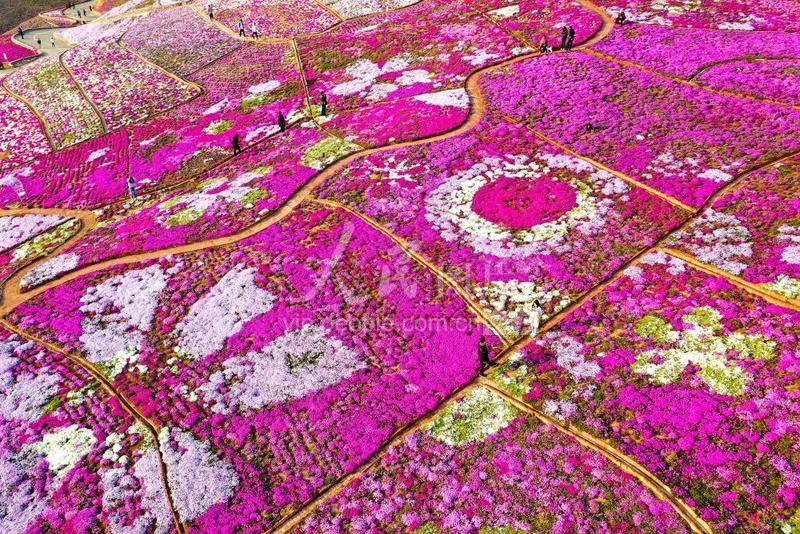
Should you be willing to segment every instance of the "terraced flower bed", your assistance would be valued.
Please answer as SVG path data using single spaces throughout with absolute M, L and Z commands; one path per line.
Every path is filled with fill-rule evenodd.
M 63 57 L 64 63 L 88 94 L 90 99 L 96 104 L 111 130 L 144 120 L 149 116 L 172 107 L 199 94 L 200 90 L 154 67 L 112 41 L 97 41 L 86 47 L 79 47 L 69 50 Z
M 770 304 L 730 284 L 724 278 L 709 276 L 664 253 L 653 253 L 626 271 L 623 277 L 562 320 L 560 324 L 495 372 L 494 378 L 505 390 L 544 412 L 608 441 L 649 469 L 715 528 L 724 531 L 743 529 L 758 531 L 788 529 L 796 506 L 798 472 L 796 464 L 798 424 L 797 359 L 800 313 Z
M 200 476 L 183 467 L 170 481 L 182 519 L 201 531 L 225 524 L 248 528 L 264 528 L 317 493 L 326 484 L 358 466 L 400 427 L 432 408 L 451 391 L 476 376 L 477 360 L 474 348 L 479 335 L 487 335 L 495 348 L 498 343 L 470 312 L 455 292 L 443 286 L 424 268 L 407 259 L 387 239 L 344 212 L 308 207 L 268 230 L 232 246 L 114 269 L 82 278 L 45 293 L 15 310 L 9 320 L 18 326 L 84 355 L 136 403 L 145 415 L 171 428 L 170 440 L 185 441 L 205 452 L 186 459 L 215 458 Z M 209 493 L 195 491 L 193 481 L 202 476 Z M 375 278 L 374 271 L 392 273 L 391 278 Z M 265 477 L 276 482 L 264 487 Z
M 694 207 L 700 207 L 709 196 L 741 173 L 800 149 L 800 111 L 788 107 L 718 94 L 589 54 L 559 54 L 529 59 L 482 78 L 482 85 L 491 107 L 515 119 L 523 121 L 534 129 L 577 152 L 625 173 L 642 183 Z M 560 81 L 568 77 L 571 83 L 565 85 Z
M 58 57 L 50 56 L 24 66 L 4 80 L 4 86 L 26 100 L 41 114 L 58 149 L 62 149 L 85 140 L 101 135 L 104 131 L 104 126 L 100 117 L 83 94 L 78 86 L 61 65 Z

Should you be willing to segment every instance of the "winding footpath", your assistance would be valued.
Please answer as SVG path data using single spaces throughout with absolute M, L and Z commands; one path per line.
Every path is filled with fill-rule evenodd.
M 85 237 L 98 223 L 96 214 L 90 210 L 46 209 L 0 210 L 0 217 L 36 213 L 55 214 L 77 218 L 81 223 L 80 230 L 51 253 L 13 274 L 3 286 L 0 316 L 4 317 L 16 307 L 41 293 L 83 276 L 117 266 L 233 244 L 256 234 L 283 220 L 305 202 L 317 203 L 332 209 L 343 209 L 391 239 L 414 261 L 426 268 L 460 295 L 472 312 L 503 339 L 505 347 L 493 364 L 500 365 L 532 340 L 531 336 L 510 339 L 484 310 L 447 273 L 417 252 L 404 240 L 377 222 L 349 207 L 332 201 L 315 198 L 312 193 L 317 186 L 355 161 L 369 155 L 407 147 L 424 145 L 466 133 L 480 122 L 486 111 L 486 103 L 480 90 L 479 79 L 481 75 L 541 55 L 533 51 L 475 71 L 466 79 L 465 87 L 472 104 L 466 121 L 452 130 L 425 138 L 360 150 L 330 165 L 307 182 L 278 207 L 261 220 L 232 235 L 102 261 L 73 271 L 31 290 L 23 291 L 21 283 L 27 273 Z M 330 484 L 298 510 L 283 519 L 275 528 L 279 532 L 288 532 L 298 525 L 326 499 L 340 490 L 378 461 L 385 451 L 428 422 L 443 407 L 471 388 L 487 387 L 526 413 L 570 436 L 586 447 L 597 451 L 634 477 L 652 493 L 670 504 L 694 532 L 711 533 L 711 528 L 665 484 L 634 459 L 624 454 L 610 444 L 575 427 L 566 425 L 538 411 L 523 401 L 511 397 L 491 380 L 477 376 L 446 397 L 431 411 L 400 429 L 369 459 L 353 471 Z M 653 251 L 662 251 L 686 261 L 696 268 L 720 276 L 768 301 L 800 310 L 800 306 L 777 297 L 755 286 L 667 247 L 666 243 L 673 234 L 686 228 L 700 217 L 723 195 L 752 173 L 795 156 L 800 152 L 787 154 L 739 174 L 696 210 L 625 175 L 570 150 L 534 131 L 539 138 L 675 205 L 689 214 L 683 223 L 634 256 L 590 290 L 543 324 L 539 336 L 551 330 L 567 315 L 617 280 L 631 266 Z M 159 426 L 149 419 L 92 364 L 81 357 L 19 329 L 1 318 L 0 325 L 20 335 L 68 358 L 86 370 L 134 417 L 144 425 L 158 444 Z M 574 48 L 641 69 L 647 69 L 588 49 L 605 37 L 613 30 L 614 22 L 608 14 L 588 0 L 580 0 L 581 4 L 601 16 L 604 21 L 599 31 L 584 44 Z M 309 91 L 296 40 L 292 39 L 260 39 L 259 42 L 280 42 L 291 46 L 304 89 L 307 108 L 314 121 Z M 185 528 L 177 512 L 168 483 L 167 470 L 159 449 L 159 457 L 164 484 L 177 529 L 185 533 Z M 209 169 L 178 183 L 183 184 L 202 176 L 230 159 L 226 158 Z M 173 184 L 166 188 L 154 190 L 147 194 L 157 194 L 177 186 Z M 232 30 L 215 21 L 216 25 L 238 38 Z M 691 80 L 679 79 L 707 90 L 712 90 Z M 250 149 L 273 136 L 267 137 L 244 148 Z M 657 71 L 651 71 L 657 75 L 673 78 Z M 342 22 L 341 16 L 330 10 Z M 321 130 L 333 135 L 318 124 Z M 733 95 L 743 99 L 747 95 Z

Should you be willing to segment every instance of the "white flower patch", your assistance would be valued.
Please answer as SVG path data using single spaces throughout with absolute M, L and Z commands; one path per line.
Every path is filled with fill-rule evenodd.
M 449 90 L 423 94 L 415 96 L 414 99 L 430 105 L 441 107 L 454 107 L 462 109 L 468 108 L 470 101 L 468 93 L 463 89 Z
M 755 29 L 754 23 L 765 23 L 766 19 L 753 14 L 746 14 L 740 13 L 740 19 L 737 21 L 729 21 L 718 24 L 718 29 L 723 30 L 751 31 Z
M 90 163 L 104 156 L 111 150 L 107 147 L 96 150 L 90 153 L 86 160 L 86 163 Z
M 358 360 L 357 355 L 340 341 L 330 335 L 326 328 L 306 323 L 301 329 L 288 331 L 274 340 L 259 352 L 251 352 L 244 356 L 230 358 L 224 362 L 223 369 L 212 374 L 208 383 L 199 388 L 200 394 L 215 412 L 229 411 L 233 407 L 256 410 L 274 403 L 280 403 L 304 396 L 309 392 L 316 391 L 337 383 L 366 366 Z
M 191 307 L 188 314 L 176 327 L 175 332 L 178 338 L 176 350 L 196 360 L 223 348 L 227 339 L 239 332 L 246 323 L 253 318 L 270 310 L 276 299 L 275 295 L 258 287 L 254 278 L 255 268 L 246 268 L 242 265 L 238 265 L 232 269 L 205 295 Z
M 566 334 L 556 333 L 558 334 L 548 334 L 546 338 L 552 341 L 550 347 L 554 351 L 558 365 L 568 372 L 572 376 L 575 381 L 580 381 L 595 378 L 600 372 L 601 368 L 597 362 L 587 362 L 583 353 L 584 346 L 580 341 Z
M 256 179 L 266 175 L 271 170 L 267 168 L 260 168 L 255 170 L 243 173 L 231 181 L 219 177 L 206 183 L 198 190 L 169 199 L 159 204 L 158 208 L 160 212 L 159 223 L 165 226 L 177 226 L 191 223 L 201 218 L 208 209 L 218 202 L 226 203 L 241 202 L 256 189 L 250 185 Z M 174 214 L 173 207 L 184 208 L 179 212 Z
M 642 176 L 646 178 L 652 179 L 655 173 L 667 175 L 671 174 L 683 176 L 694 174 L 698 177 L 712 181 L 716 183 L 728 183 L 734 176 L 729 171 L 741 167 L 741 161 L 733 161 L 718 168 L 714 168 L 708 169 L 701 167 L 702 161 L 696 158 L 688 157 L 682 160 L 675 157 L 672 152 L 668 151 L 657 155 L 647 166 Z
M 556 400 L 551 399 L 545 401 L 543 404 L 543 410 L 545 414 L 560 420 L 565 421 L 571 418 L 577 411 L 577 406 L 573 401 L 568 399 Z
M 651 4 L 651 8 L 658 11 L 666 11 L 671 14 L 678 15 L 686 13 L 686 12 L 699 11 L 701 7 L 701 0 L 653 0 Z
M 27 289 L 33 288 L 53 279 L 62 274 L 70 271 L 76 267 L 80 260 L 80 255 L 73 253 L 65 253 L 57 256 L 39 264 L 25 274 L 21 281 L 22 288 Z
M 277 80 L 270 80 L 265 82 L 248 87 L 248 93 L 254 95 L 258 95 L 271 92 L 280 87 L 281 83 Z
M 215 104 L 204 110 L 202 114 L 206 116 L 218 113 L 230 107 L 231 101 L 226 97 L 221 100 Z
M 163 457 L 167 467 L 168 479 L 174 502 L 180 517 L 184 521 L 190 521 L 202 515 L 211 507 L 217 504 L 226 502 L 232 495 L 239 482 L 236 473 L 229 463 L 213 452 L 209 443 L 199 441 L 189 433 L 178 429 L 163 428 L 159 437 Z M 174 446 L 171 442 L 170 437 L 176 442 Z
M 0 416 L 7 420 L 14 420 L 33 421 L 42 415 L 42 409 L 58 391 L 59 377 L 42 371 L 40 374 L 34 375 L 27 373 L 15 377 L 10 373 L 0 373 Z
M 349 80 L 332 87 L 331 92 L 336 95 L 345 96 L 359 94 L 365 95 L 367 100 L 375 102 L 384 99 L 386 96 L 400 87 L 421 83 L 429 83 L 433 74 L 423 69 L 415 69 L 405 70 L 410 65 L 413 58 L 410 53 L 401 53 L 387 60 L 382 67 L 367 59 L 360 59 L 347 67 L 344 73 Z M 392 73 L 400 73 L 393 83 L 375 83 L 380 76 Z
M 491 16 L 501 19 L 505 19 L 514 16 L 518 14 L 520 10 L 519 4 L 512 5 L 490 11 L 487 13 Z
M 29 448 L 45 456 L 51 471 L 59 477 L 69 472 L 91 449 L 98 441 L 91 429 L 79 427 L 76 423 L 43 435 L 42 441 L 32 444 Z
M 97 286 L 89 288 L 81 300 L 82 305 L 80 311 L 86 315 L 82 322 L 83 332 L 79 339 L 87 351 L 89 362 L 102 363 L 108 368 L 108 374 L 113 377 L 135 360 L 144 338 L 142 334 L 150 329 L 159 295 L 166 285 L 166 275 L 158 265 L 153 265 L 144 269 L 132 270 L 110 278 Z
M 494 281 L 476 286 L 474 290 L 479 302 L 484 306 L 488 307 L 491 312 L 502 319 L 504 328 L 515 334 L 519 334 L 531 327 L 534 314 L 535 303 L 537 299 L 545 308 L 550 302 L 555 302 L 554 309 L 555 314 L 569 304 L 570 299 L 556 290 L 540 290 L 534 282 L 521 282 L 516 280 L 508 281 Z M 544 313 L 540 318 L 542 323 L 550 316 Z
M 468 62 L 474 66 L 482 66 L 492 61 L 501 58 L 497 53 L 491 53 L 485 49 L 478 48 L 470 54 L 465 54 L 463 57 L 464 61 Z
M 18 198 L 22 198 L 26 196 L 26 192 L 23 184 L 20 178 L 30 177 L 34 172 L 33 168 L 29 167 L 21 167 L 10 172 L 0 177 L 0 188 L 7 187 L 13 189 Z
M 477 192 L 485 185 L 504 177 L 530 181 L 549 175 L 550 168 L 542 162 L 533 161 L 524 154 L 502 158 L 490 157 L 447 179 L 432 192 L 426 200 L 426 219 L 447 241 L 467 244 L 476 251 L 500 257 L 522 258 L 550 251 L 561 245 L 570 230 L 584 223 L 583 231 L 597 231 L 604 223 L 603 214 L 611 208 L 611 200 L 599 202 L 593 197 L 591 189 L 587 182 L 607 183 L 613 176 L 603 171 L 594 172 L 587 181 L 574 179 L 570 182 L 576 191 L 577 201 L 575 207 L 554 220 L 524 229 L 514 229 L 486 220 L 472 210 L 472 202 Z
M 66 221 L 66 219 L 57 215 L 45 215 L 32 214 L 19 216 L 0 217 L 0 252 L 8 250 Z
M 680 259 L 661 251 L 655 251 L 647 254 L 640 261 L 640 263 L 646 265 L 667 265 L 667 271 L 668 273 L 676 276 L 682 274 L 686 268 L 686 263 Z M 627 275 L 629 270 L 630 272 L 637 268 L 639 273 L 641 273 L 641 269 L 635 266 L 631 266 L 626 271 Z
M 449 405 L 436 416 L 426 427 L 434 438 L 451 446 L 461 446 L 466 444 L 483 440 L 507 427 L 513 420 L 521 415 L 518 410 L 493 391 L 481 387 L 473 390 L 461 399 Z
M 781 254 L 781 258 L 785 263 L 797 265 L 800 264 L 800 227 L 796 227 L 788 225 L 782 225 L 778 230 L 778 238 L 782 243 L 786 243 L 788 245 L 783 250 Z
M 0 532 L 26 532 L 47 506 L 50 496 L 46 493 L 41 495 L 35 486 L 38 485 L 38 480 L 30 475 L 38 460 L 38 454 L 23 448 L 20 454 L 11 456 L 11 458 L 0 458 L 0 496 L 3 512 L 0 516 Z
M 751 257 L 753 252 L 750 232 L 735 216 L 714 210 L 709 208 L 702 217 L 688 228 L 675 234 L 674 241 L 681 243 L 700 261 L 720 268 L 735 275 L 741 274 L 748 266 L 742 259 Z
M 800 300 L 800 279 L 793 278 L 781 273 L 773 282 L 763 284 L 763 287 L 768 290 L 775 292 L 787 298 Z

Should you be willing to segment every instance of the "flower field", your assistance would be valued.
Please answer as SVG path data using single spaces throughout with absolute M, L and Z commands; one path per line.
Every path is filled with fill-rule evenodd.
M 800 534 L 800 4 L 793 0 L 97 0 L 84 21 L 72 24 L 75 8 L 52 10 L 19 25 L 42 40 L 40 54 L 0 35 L 0 206 L 0 530 L 12 534 L 376 533 L 449 534 L 593 533 Z
M 50 56 L 24 66 L 4 80 L 5 86 L 16 94 L 24 98 L 41 114 L 58 149 L 62 149 L 85 140 L 101 135 L 104 127 L 101 118 L 60 63 L 57 57 Z
M 167 109 L 198 94 L 198 89 L 155 68 L 113 41 L 101 41 L 92 43 L 92 47 L 76 47 L 65 53 L 63 62 L 99 109 L 110 129 L 115 129 L 145 119 L 150 115 Z

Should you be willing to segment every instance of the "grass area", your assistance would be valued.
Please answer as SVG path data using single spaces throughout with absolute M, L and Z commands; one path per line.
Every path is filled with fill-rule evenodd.
M 48 11 L 60 7 L 66 7 L 66 0 L 0 0 L 0 32 L 4 32 L 15 27 L 23 21 L 33 17 L 42 12 Z

